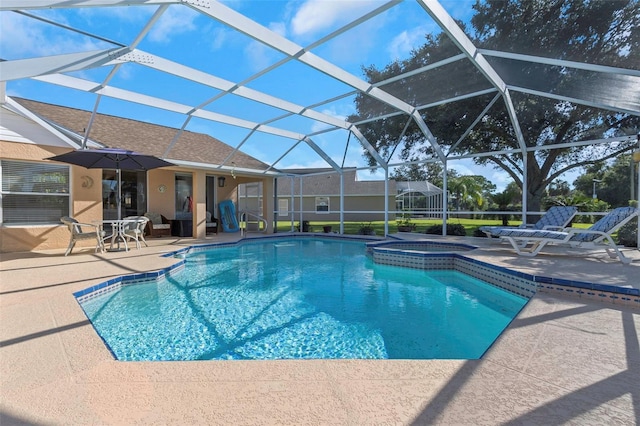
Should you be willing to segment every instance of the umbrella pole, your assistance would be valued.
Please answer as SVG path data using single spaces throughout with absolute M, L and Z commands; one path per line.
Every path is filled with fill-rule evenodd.
M 119 168 L 116 169 L 117 181 L 117 219 L 121 221 L 121 172 Z

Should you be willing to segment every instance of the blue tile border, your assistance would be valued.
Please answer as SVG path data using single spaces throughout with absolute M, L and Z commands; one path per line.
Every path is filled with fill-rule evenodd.
M 473 265 L 477 268 L 484 268 L 496 274 L 503 274 L 509 277 L 509 283 L 495 276 L 480 274 L 480 278 L 492 284 L 516 293 L 530 297 L 538 291 L 547 293 L 568 294 L 593 300 L 607 301 L 628 306 L 640 307 L 640 289 L 551 277 L 531 274 L 488 263 L 488 262 L 465 256 L 455 248 L 465 244 L 450 243 L 454 249 L 449 252 L 440 252 L 418 251 L 414 249 L 406 250 L 386 247 L 402 247 L 395 241 L 387 244 L 375 243 L 367 244 L 367 249 L 373 257 L 374 261 L 401 266 L 425 269 L 436 268 L 446 268 L 446 261 L 438 264 L 429 264 L 425 261 L 419 262 L 415 259 L 440 259 L 448 257 L 454 260 L 453 269 L 467 269 L 463 271 L 474 276 L 473 269 L 466 268 L 462 264 Z M 523 287 L 515 282 L 516 279 L 524 281 L 528 284 Z M 437 242 L 441 245 L 445 245 L 449 243 Z M 424 244 L 427 251 L 429 244 Z M 392 262 L 389 257 L 396 257 Z M 533 292 L 528 289 L 534 288 Z
M 81 303 L 94 297 L 120 289 L 124 285 L 130 285 L 143 282 L 148 282 L 153 280 L 157 280 L 175 273 L 184 267 L 185 259 L 178 261 L 172 266 L 159 270 L 141 273 L 126 275 L 114 278 L 79 291 L 72 293 L 78 302 Z
M 244 239 L 234 242 L 212 243 L 194 245 L 160 255 L 162 257 L 173 257 L 178 260 L 173 266 L 159 270 L 120 276 L 73 293 L 79 303 L 92 298 L 118 289 L 122 286 L 160 279 L 165 276 L 173 274 L 184 267 L 186 255 L 211 249 L 241 245 L 262 243 L 266 240 L 293 238 L 334 239 L 362 242 L 366 242 L 366 251 L 376 262 L 420 269 L 454 269 L 459 270 L 507 290 L 526 297 L 531 297 L 538 291 L 549 293 L 565 294 L 596 300 L 604 300 L 618 304 L 640 307 L 640 289 L 528 274 L 466 256 L 462 254 L 478 247 L 469 244 L 435 241 L 377 240 L 370 237 L 346 236 L 339 234 L 309 233 L 286 233 Z M 425 251 L 433 248 L 438 251 Z

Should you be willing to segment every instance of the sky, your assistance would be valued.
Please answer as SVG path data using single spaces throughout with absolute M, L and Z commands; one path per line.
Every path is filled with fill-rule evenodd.
M 171 5 L 161 16 L 136 48 L 211 74 L 233 83 L 246 82 L 247 87 L 304 107 L 335 97 L 336 101 L 312 108 L 316 111 L 342 119 L 355 112 L 354 96 L 345 96 L 352 88 L 296 61 L 290 61 L 263 75 L 264 70 L 285 58 L 283 54 L 213 19 L 182 5 Z M 272 126 L 308 135 L 339 165 L 361 167 L 366 165 L 360 145 L 343 130 L 320 133 L 326 126 L 302 117 L 282 117 L 282 110 L 233 95 L 220 96 L 220 91 L 136 64 L 128 63 L 121 66 L 108 82 L 110 86 L 139 92 L 189 106 L 204 105 L 205 110 L 258 123 L 273 120 Z M 425 34 L 440 30 L 437 25 L 414 1 L 399 4 L 312 50 L 315 55 L 362 79 L 362 68 L 372 65 L 381 68 L 395 60 L 408 58 L 413 50 L 423 44 Z M 332 1 L 328 0 L 274 1 L 224 1 L 227 6 L 301 46 L 306 47 L 353 20 L 385 4 L 379 1 Z M 0 12 L 0 23 L 3 35 L 0 39 L 0 57 L 4 59 L 20 59 L 110 48 L 112 44 L 11 12 Z M 296 144 L 293 140 L 193 117 L 186 125 L 187 130 L 209 134 L 267 163 L 271 163 L 288 154 L 274 165 L 278 169 L 328 167 L 327 163 L 304 143 Z M 37 10 L 30 13 L 127 45 L 133 42 L 156 11 L 157 6 L 132 6 L 126 7 Z M 20 80 L 7 83 L 7 94 L 91 111 L 96 103 L 97 95 L 30 80 Z M 99 112 L 180 128 L 185 124 L 185 115 L 106 97 L 100 99 Z M 481 174 L 502 190 L 511 180 L 505 172 L 465 160 L 452 162 L 450 167 L 462 174 Z M 471 18 L 473 0 L 447 0 L 440 3 L 455 18 L 467 22 Z M 69 73 L 74 77 L 100 83 L 108 77 L 111 67 Z M 359 172 L 360 180 L 383 178 L 379 169 L 376 174 Z M 575 177 L 564 177 L 571 183 Z

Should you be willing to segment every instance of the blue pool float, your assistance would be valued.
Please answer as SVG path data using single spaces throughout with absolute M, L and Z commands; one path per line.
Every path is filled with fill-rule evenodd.
M 235 211 L 235 207 L 233 201 L 229 200 L 225 200 L 219 203 L 220 216 L 224 232 L 238 232 L 240 229 L 236 216 Z

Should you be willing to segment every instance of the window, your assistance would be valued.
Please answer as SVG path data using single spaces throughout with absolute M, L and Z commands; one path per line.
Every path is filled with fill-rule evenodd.
M 192 217 L 194 205 L 193 193 L 193 178 L 191 174 L 187 174 L 175 173 L 175 203 L 176 219 L 188 220 L 193 218 Z
M 0 160 L 1 174 L 1 192 L 0 205 L 1 223 L 6 224 L 59 224 L 61 216 L 68 216 L 70 209 L 69 167 L 55 164 Z
M 283 217 L 287 217 L 289 213 L 289 200 L 287 199 L 278 199 L 278 216 Z
M 329 213 L 329 198 L 327 197 L 315 197 L 315 201 L 316 211 L 318 213 Z

